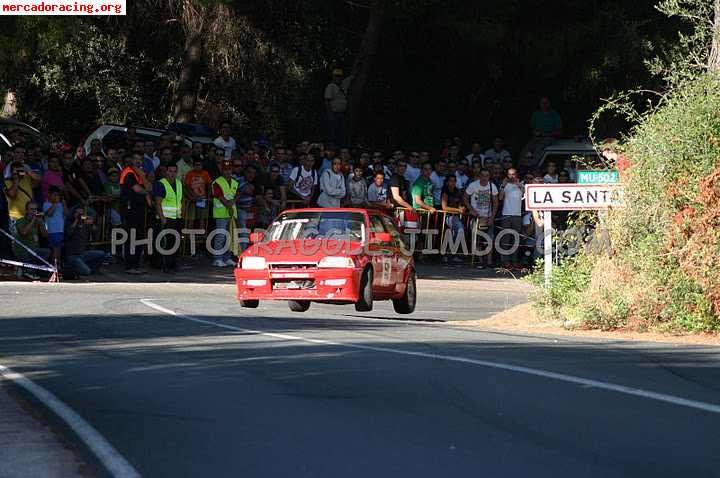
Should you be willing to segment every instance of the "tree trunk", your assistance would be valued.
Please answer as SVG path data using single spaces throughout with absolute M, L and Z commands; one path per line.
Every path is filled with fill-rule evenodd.
M 186 41 L 179 81 L 174 108 L 174 116 L 176 122 L 191 122 L 195 120 L 200 80 L 204 63 L 204 51 L 202 33 L 199 32 L 188 37 Z
M 708 61 L 708 69 L 716 74 L 720 74 L 720 0 L 714 0 L 714 27 L 712 37 L 712 44 L 710 54 Z
M 0 113 L 0 117 L 7 118 L 14 118 L 17 114 L 17 96 L 16 92 L 12 89 L 8 89 L 5 94 L 4 102 L 2 112 Z
M 380 41 L 384 14 L 381 0 L 372 0 L 370 7 L 369 17 L 358 54 L 354 64 L 352 73 L 353 77 L 350 86 L 348 102 L 349 126 L 350 139 L 356 139 L 358 134 L 358 125 L 363 112 L 362 107 L 367 85 L 372 74 Z

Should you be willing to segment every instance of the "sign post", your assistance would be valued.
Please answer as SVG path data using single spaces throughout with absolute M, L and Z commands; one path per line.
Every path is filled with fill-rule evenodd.
M 525 189 L 525 208 L 529 211 L 542 211 L 544 227 L 544 275 L 546 288 L 550 286 L 552 271 L 552 211 L 575 210 L 605 210 L 612 206 L 622 205 L 623 190 L 620 184 L 608 183 L 606 184 L 528 184 Z
M 552 213 L 549 209 L 543 212 L 544 236 L 544 276 L 546 288 L 549 287 L 552 271 Z

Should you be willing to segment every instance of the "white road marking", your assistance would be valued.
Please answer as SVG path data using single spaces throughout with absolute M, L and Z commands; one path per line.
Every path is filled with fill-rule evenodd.
M 0 377 L 11 381 L 31 394 L 67 424 L 72 430 L 85 444 L 114 478 L 137 478 L 141 476 L 127 460 L 93 427 L 67 405 L 56 397 L 50 392 L 30 380 L 23 375 L 7 367 L 0 365 Z
M 293 341 L 298 341 L 315 344 L 344 347 L 400 355 L 419 357 L 445 361 L 476 365 L 491 368 L 504 370 L 576 384 L 586 388 L 595 388 L 644 398 L 713 413 L 720 414 L 720 405 L 688 399 L 682 397 L 596 380 L 544 370 L 503 363 L 475 359 L 459 356 L 445 355 L 400 349 L 308 338 L 300 336 L 253 330 L 196 318 L 185 314 L 179 313 L 154 303 L 149 299 L 140 299 L 141 303 L 160 312 L 187 320 L 238 332 Z

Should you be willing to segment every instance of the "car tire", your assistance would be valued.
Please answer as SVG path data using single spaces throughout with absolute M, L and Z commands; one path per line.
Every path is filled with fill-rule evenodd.
M 290 310 L 294 312 L 304 312 L 308 310 L 310 306 L 310 301 L 304 300 L 294 301 L 296 300 L 289 300 L 288 303 Z
M 411 271 L 407 281 L 407 283 L 404 294 L 401 298 L 392 300 L 395 312 L 399 314 L 409 314 L 414 312 L 416 304 L 417 294 L 415 273 Z
M 363 272 L 359 289 L 358 300 L 355 304 L 356 311 L 361 312 L 367 312 L 372 310 L 373 306 L 373 292 L 372 288 L 373 280 L 373 272 L 371 268 L 366 268 Z
M 241 307 L 246 308 L 257 308 L 259 305 L 259 300 L 241 300 L 240 303 Z

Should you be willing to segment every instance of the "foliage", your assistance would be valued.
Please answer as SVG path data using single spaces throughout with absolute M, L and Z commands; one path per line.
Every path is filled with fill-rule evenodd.
M 677 41 L 664 42 L 658 45 L 658 55 L 646 62 L 651 72 L 661 77 L 669 84 L 675 84 L 684 80 L 691 79 L 704 71 L 709 53 L 707 46 L 711 43 L 714 27 L 714 9 L 712 0 L 662 0 L 656 6 L 657 10 L 672 19 L 679 19 L 679 28 Z
M 76 30 L 63 40 L 47 45 L 42 54 L 38 58 L 38 68 L 32 79 L 32 84 L 45 94 L 54 95 L 63 101 L 76 98 L 93 99 L 98 112 L 98 119 L 104 122 L 125 123 L 132 113 L 143 110 L 142 96 L 139 83 L 140 67 L 144 60 L 142 55 L 137 56 L 130 53 L 124 44 L 118 39 L 102 32 L 96 26 L 90 25 L 84 28 Z
M 335 65 L 351 70 L 368 18 L 368 0 L 343 2 L 315 0 L 248 2 L 205 0 L 140 1 L 131 4 L 126 18 L 60 17 L 4 17 L 0 36 L 0 84 L 5 90 L 20 87 L 21 116 L 52 132 L 74 140 L 99 121 L 130 119 L 159 127 L 172 118 L 172 103 L 177 91 L 186 30 L 182 26 L 183 5 L 195 5 L 199 11 L 212 13 L 203 32 L 206 57 L 198 91 L 198 119 L 216 125 L 222 115 L 234 119 L 243 139 L 262 133 L 289 141 L 323 136 L 322 92 Z M 562 114 L 569 134 L 584 133 L 586 117 L 597 107 L 597 99 L 617 91 L 652 82 L 641 61 L 658 45 L 669 44 L 675 30 L 649 5 L 641 2 L 558 0 L 552 9 L 534 0 L 490 0 L 472 3 L 459 0 L 382 0 L 385 18 L 381 48 L 368 85 L 360 136 L 381 147 L 395 147 L 399 144 L 435 147 L 446 134 L 489 141 L 494 134 L 504 134 L 511 149 L 519 150 L 527 139 L 527 119 L 539 94 L 549 94 Z M 26 68 L 20 72 L 17 59 L 21 51 L 29 52 Z M 77 86 L 73 75 L 80 74 Z
M 710 73 L 680 83 L 665 95 L 657 108 L 643 115 L 625 143 L 625 152 L 632 165 L 623 177 L 625 206 L 611 210 L 606 224 L 614 248 L 611 255 L 584 254 L 559 268 L 557 283 L 536 300 L 538 306 L 561 316 L 567 321 L 586 327 L 610 328 L 625 327 L 644 329 L 655 327 L 667 330 L 684 330 L 710 332 L 720 332 L 720 183 L 720 78 Z M 566 271 L 578 274 L 579 278 L 574 280 L 565 278 Z M 576 312 L 579 301 L 583 304 L 581 313 Z

